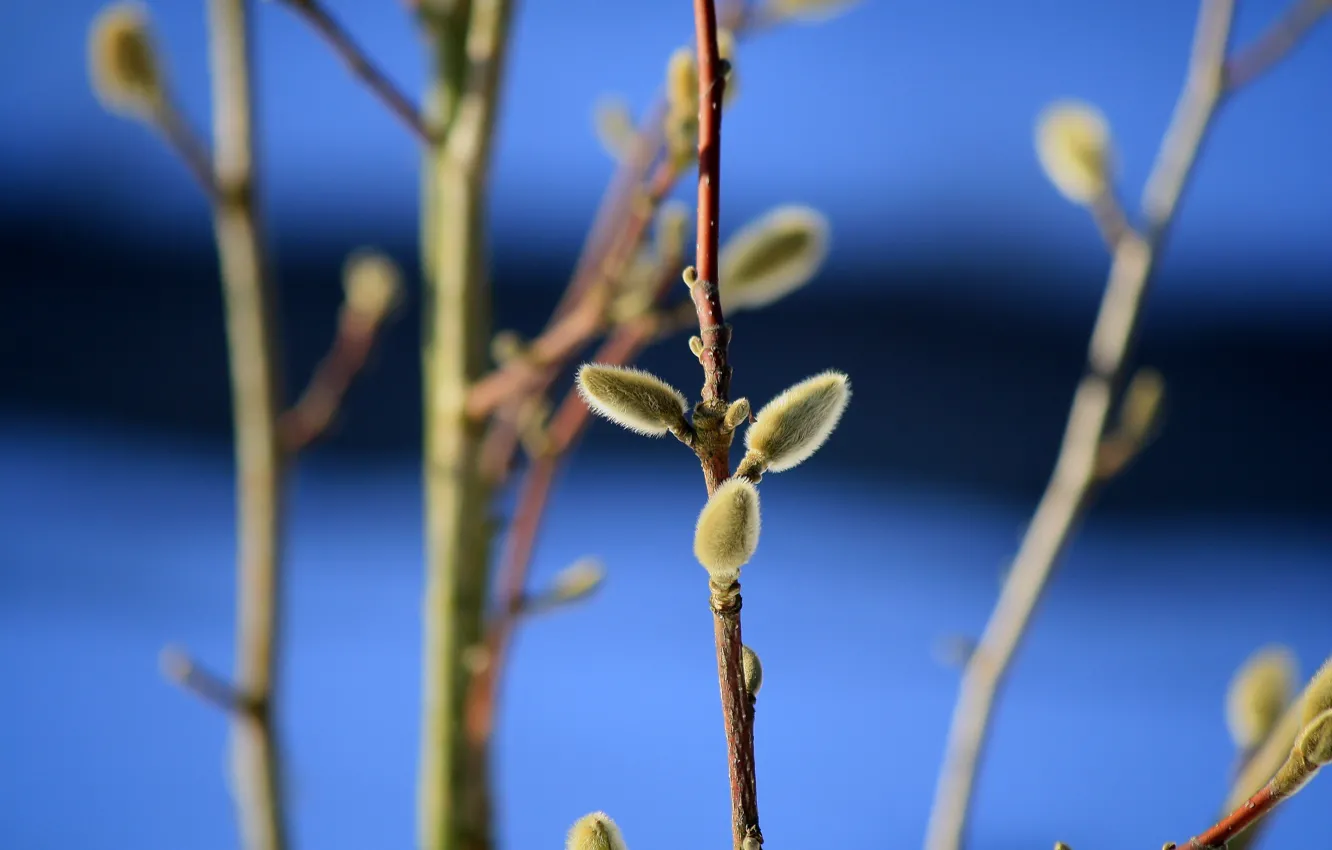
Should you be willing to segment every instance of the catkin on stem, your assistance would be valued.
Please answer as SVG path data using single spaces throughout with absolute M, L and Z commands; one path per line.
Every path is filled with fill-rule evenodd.
M 738 578 L 740 568 L 750 560 L 757 547 L 760 528 L 760 513 L 758 493 L 754 485 L 746 479 L 732 477 L 718 487 L 702 510 L 697 521 L 694 548 L 697 559 L 708 570 L 715 584 L 728 585 Z
M 753 425 L 746 432 L 745 441 L 750 455 L 759 460 L 768 471 L 779 472 L 795 467 L 814 454 L 836 427 L 850 397 L 849 380 L 844 373 L 830 370 L 807 379 L 789 388 L 771 401 L 760 410 Z
M 682 433 L 688 427 L 683 416 L 689 404 L 681 393 L 650 373 L 626 367 L 594 364 L 587 364 L 580 368 L 577 377 L 578 390 L 592 411 L 630 430 L 649 436 L 660 436 L 670 432 Z

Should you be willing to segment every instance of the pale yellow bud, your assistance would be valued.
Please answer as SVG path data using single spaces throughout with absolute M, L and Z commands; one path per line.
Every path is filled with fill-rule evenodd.
M 586 364 L 580 368 L 576 379 L 579 392 L 592 411 L 630 430 L 649 436 L 660 436 L 672 431 L 679 431 L 686 427 L 683 415 L 689 404 L 681 393 L 651 374 L 633 368 L 595 364 Z
M 584 816 L 574 823 L 568 834 L 566 842 L 566 850 L 628 850 L 619 829 L 613 820 L 603 812 L 595 812 Z
M 830 370 L 807 379 L 789 388 L 771 401 L 758 412 L 756 420 L 746 431 L 745 441 L 751 455 L 761 456 L 767 471 L 778 472 L 792 468 L 810 457 L 826 440 L 837 425 L 850 397 L 849 380 L 844 373 Z
M 1227 694 L 1226 709 L 1227 724 L 1233 741 L 1242 753 L 1262 743 L 1276 725 L 1294 693 L 1296 675 L 1295 660 L 1290 651 L 1283 647 L 1267 647 L 1251 655 L 1233 677 Z
M 791 205 L 777 208 L 750 223 L 732 236 L 723 247 L 719 261 L 719 283 L 723 312 L 727 315 L 740 310 L 759 308 L 777 301 L 808 283 L 818 272 L 828 254 L 829 228 L 826 218 L 813 208 Z
M 758 655 L 749 646 L 742 646 L 742 665 L 745 690 L 751 697 L 756 697 L 761 689 L 763 681 L 763 668 Z
M 691 352 L 697 357 L 701 357 L 704 350 L 704 346 L 703 342 L 699 336 L 695 335 L 690 337 L 688 342 Z
M 1311 764 L 1322 767 L 1332 762 L 1332 708 L 1320 713 L 1304 727 L 1295 746 L 1296 751 Z
M 605 579 L 605 567 L 598 561 L 590 557 L 580 560 L 560 571 L 554 579 L 551 590 L 552 601 L 561 602 L 569 602 L 584 598 L 596 590 Z
M 670 114 L 674 116 L 696 116 L 698 111 L 698 71 L 695 53 L 687 47 L 676 48 L 669 59 L 667 69 L 666 98 Z
M 856 4 L 860 0 L 768 0 L 760 6 L 764 16 L 780 20 L 786 19 L 810 22 L 825 21 L 843 13 Z
M 681 201 L 673 200 L 663 205 L 658 215 L 655 236 L 656 247 L 658 256 L 663 259 L 680 257 L 684 254 L 687 230 L 692 212 L 690 208 Z
M 110 111 L 142 119 L 154 119 L 163 107 L 165 100 L 165 87 L 145 8 L 138 2 L 117 2 L 100 10 L 91 27 L 88 44 L 89 70 L 93 89 L 104 107 Z
M 345 265 L 343 274 L 344 292 L 344 301 L 346 308 L 372 322 L 379 322 L 401 303 L 404 290 L 399 269 L 392 259 L 381 253 L 369 250 L 360 250 L 350 255 Z
M 699 515 L 695 533 L 694 551 L 699 562 L 708 570 L 714 581 L 720 584 L 727 584 L 737 579 L 741 567 L 749 561 L 757 547 L 760 528 L 760 509 L 757 489 L 747 479 L 731 478 L 721 484 L 711 496 Z
M 1126 391 L 1120 417 L 1121 426 L 1126 436 L 1141 441 L 1154 429 L 1158 418 L 1165 390 L 1164 380 L 1158 371 L 1148 368 L 1142 368 L 1135 373 Z
M 1060 101 L 1046 108 L 1038 118 L 1035 135 L 1038 158 L 1047 176 L 1059 192 L 1072 202 L 1085 205 L 1090 204 L 1108 190 L 1113 157 L 1109 125 L 1104 116 L 1092 106 L 1075 101 Z
M 723 431 L 733 431 L 749 419 L 751 411 L 750 405 L 747 399 L 741 397 L 730 404 L 724 416 L 723 423 Z
M 1329 657 L 1311 679 L 1302 695 L 1302 721 L 1305 726 L 1311 723 L 1324 712 L 1332 709 L 1332 657 Z
M 637 129 L 629 106 L 622 98 L 607 98 L 598 101 L 594 108 L 594 127 L 598 139 L 604 149 L 616 160 L 626 159 L 632 151 L 637 134 Z

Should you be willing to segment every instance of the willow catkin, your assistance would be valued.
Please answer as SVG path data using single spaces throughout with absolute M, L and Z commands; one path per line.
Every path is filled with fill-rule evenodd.
M 798 21 L 815 22 L 824 21 L 843 13 L 860 1 L 858 0 L 768 0 L 759 7 L 765 15 L 780 20 L 788 19 Z
M 1296 674 L 1295 660 L 1290 650 L 1284 647 L 1275 646 L 1261 649 L 1250 656 L 1235 674 L 1228 689 L 1226 703 L 1226 720 L 1232 739 L 1240 752 L 1246 752 L 1262 743 L 1276 726 L 1294 693 Z
M 566 841 L 566 850 L 628 850 L 619 829 L 613 820 L 603 812 L 593 812 L 577 820 L 569 831 Z
M 732 478 L 720 484 L 700 513 L 696 527 L 694 550 L 697 559 L 708 571 L 714 582 L 727 585 L 738 578 L 740 568 L 750 560 L 757 547 L 760 529 L 760 512 L 758 492 L 754 485 L 746 479 Z
M 594 129 L 598 140 L 604 149 L 613 159 L 622 160 L 630 155 L 637 135 L 637 130 L 630 107 L 624 99 L 617 97 L 605 97 L 595 104 L 593 113 Z
M 554 600 L 560 602 L 569 602 L 588 596 L 601 585 L 605 577 L 605 567 L 594 558 L 584 558 L 565 568 L 556 575 L 552 583 L 551 595 Z
M 750 455 L 760 458 L 767 471 L 778 472 L 792 468 L 810 457 L 826 440 L 836 427 L 850 397 L 849 380 L 844 373 L 830 370 L 811 377 L 789 388 L 772 400 L 759 411 L 755 422 L 746 430 L 745 441 Z
M 1072 202 L 1084 205 L 1090 204 L 1108 190 L 1113 155 L 1109 125 L 1100 111 L 1085 103 L 1074 101 L 1061 101 L 1048 106 L 1039 116 L 1036 124 L 1035 139 L 1038 158 L 1047 177 L 1059 192 Z
M 91 25 L 88 46 L 88 66 L 93 90 L 103 105 L 110 111 L 137 118 L 151 119 L 157 115 L 165 101 L 165 86 L 145 7 L 136 2 L 117 2 L 101 10 Z
M 740 310 L 761 308 L 781 299 L 807 284 L 817 273 L 827 257 L 829 246 L 829 226 L 826 218 L 816 210 L 806 206 L 788 205 L 774 209 L 748 224 L 729 238 L 721 250 L 719 261 L 719 291 L 723 312 L 728 315 Z
M 650 373 L 626 367 L 591 364 L 585 364 L 578 372 L 576 381 L 579 392 L 592 411 L 630 430 L 649 436 L 660 436 L 685 426 L 684 413 L 689 404 L 681 393 Z

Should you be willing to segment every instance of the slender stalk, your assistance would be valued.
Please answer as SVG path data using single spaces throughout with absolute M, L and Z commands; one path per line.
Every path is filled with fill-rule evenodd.
M 212 155 L 204 141 L 186 119 L 177 104 L 168 99 L 158 112 L 156 117 L 157 123 L 169 147 L 178 155 L 200 187 L 214 205 L 218 202 L 218 190 L 213 167 Z
M 488 513 L 491 492 L 477 462 L 483 429 L 466 417 L 465 402 L 470 385 L 482 374 L 490 334 L 487 272 L 484 258 L 485 190 L 500 78 L 512 5 L 508 0 L 474 0 L 467 21 L 441 27 L 436 33 L 436 71 L 429 100 L 435 121 L 448 128 L 447 141 L 431 146 L 426 155 L 422 245 L 428 295 L 424 357 L 426 530 L 427 572 L 424 606 L 423 707 L 418 803 L 418 837 L 421 850 L 469 850 L 491 846 L 485 753 L 469 748 L 462 720 L 468 673 L 463 662 L 465 650 L 481 642 L 491 529 Z
M 433 136 L 417 108 L 374 62 L 345 29 L 318 0 L 279 0 L 306 21 L 344 63 L 352 74 L 359 80 L 423 143 L 429 144 Z
M 730 474 L 729 453 L 731 435 L 716 426 L 729 404 L 731 369 L 728 359 L 730 332 L 720 305 L 718 271 L 720 202 L 722 103 L 727 71 L 720 57 L 717 38 L 717 15 L 714 0 L 694 0 L 699 91 L 698 182 L 696 264 L 697 280 L 690 286 L 703 346 L 698 358 L 704 369 L 704 383 L 693 421 L 697 436 L 693 444 L 700 460 L 709 497 Z M 727 744 L 733 848 L 761 846 L 754 763 L 752 719 L 743 682 L 740 584 L 735 582 L 726 587 L 711 583 L 711 606 L 714 617 L 714 637 L 725 735 Z
M 267 277 L 254 182 L 254 131 L 247 0 L 209 0 L 210 55 L 213 92 L 215 172 L 218 190 L 215 224 L 224 294 L 232 387 L 238 486 L 237 646 L 234 685 L 251 709 L 233 713 L 232 762 L 234 790 L 244 845 L 251 850 L 280 850 L 287 845 L 278 744 L 273 719 L 278 636 L 280 631 L 283 461 L 277 425 L 281 403 L 280 370 L 273 289 Z
M 1225 86 L 1228 90 L 1242 88 L 1264 74 L 1282 60 L 1332 8 L 1332 0 L 1296 0 L 1282 17 L 1271 26 L 1255 42 L 1239 51 L 1226 63 Z
M 997 694 L 1050 577 L 1101 481 L 1096 472 L 1096 458 L 1110 425 L 1114 400 L 1122 386 L 1154 266 L 1175 210 L 1222 95 L 1221 76 L 1230 36 L 1234 0 L 1204 0 L 1200 11 L 1188 77 L 1142 198 L 1147 233 L 1128 232 L 1116 241 L 1110 273 L 1090 342 L 1086 374 L 1077 389 L 1052 478 L 1024 537 L 996 605 L 963 674 L 925 843 L 927 850 L 958 850 L 962 845 L 978 767 Z

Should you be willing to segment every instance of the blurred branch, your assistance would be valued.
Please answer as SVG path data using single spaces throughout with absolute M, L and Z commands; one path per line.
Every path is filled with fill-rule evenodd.
M 192 127 L 174 102 L 165 101 L 156 116 L 159 126 L 168 145 L 180 158 L 211 202 L 215 204 L 219 201 L 219 192 L 213 167 L 213 159 L 207 145 L 196 130 Z
M 1323 16 L 1332 9 L 1332 0 L 1298 0 L 1252 44 L 1239 50 L 1226 62 L 1224 88 L 1230 90 L 1242 88 L 1261 76 L 1282 60 Z
M 375 318 L 344 307 L 339 316 L 337 330 L 329 351 L 316 367 L 306 388 L 297 402 L 284 412 L 278 422 L 284 452 L 294 455 L 320 438 L 335 419 L 347 392 L 368 361 L 383 324 L 383 317 Z
M 207 670 L 182 651 L 167 647 L 160 655 L 160 664 L 163 675 L 179 686 L 191 692 L 201 699 L 228 713 L 254 712 L 256 705 L 221 677 Z
M 1112 412 L 1123 389 L 1129 361 L 1154 267 L 1205 137 L 1221 104 L 1239 81 L 1251 79 L 1268 61 L 1243 60 L 1244 74 L 1226 74 L 1234 1 L 1202 0 L 1187 79 L 1142 196 L 1145 233 L 1128 230 L 1116 242 L 1107 284 L 1090 342 L 1086 373 L 1076 392 L 1054 473 L 1035 513 L 977 647 L 964 670 L 926 840 L 926 850 L 958 850 L 962 845 L 978 768 L 996 697 L 1049 579 L 1075 529 L 1107 475 L 1098 460 L 1110 429 Z M 1308 31 L 1310 12 L 1297 12 L 1294 25 L 1277 26 L 1282 39 Z M 1265 47 L 1260 56 L 1282 55 L 1290 45 L 1277 38 L 1280 50 Z
M 233 787 L 244 844 L 252 850 L 281 850 L 286 844 L 279 747 L 271 720 L 281 607 L 280 590 L 283 460 L 277 425 L 281 394 L 274 291 L 269 279 L 259 230 L 254 181 L 254 137 L 248 0 L 209 0 L 211 76 L 213 88 L 215 171 L 219 191 L 215 223 L 225 300 L 234 418 L 238 490 L 238 585 L 235 689 L 262 711 L 233 716 Z
M 343 62 L 354 76 L 358 79 L 424 144 L 432 142 L 432 135 L 416 106 L 379 68 L 341 25 L 318 0 L 278 0 L 305 20 Z

